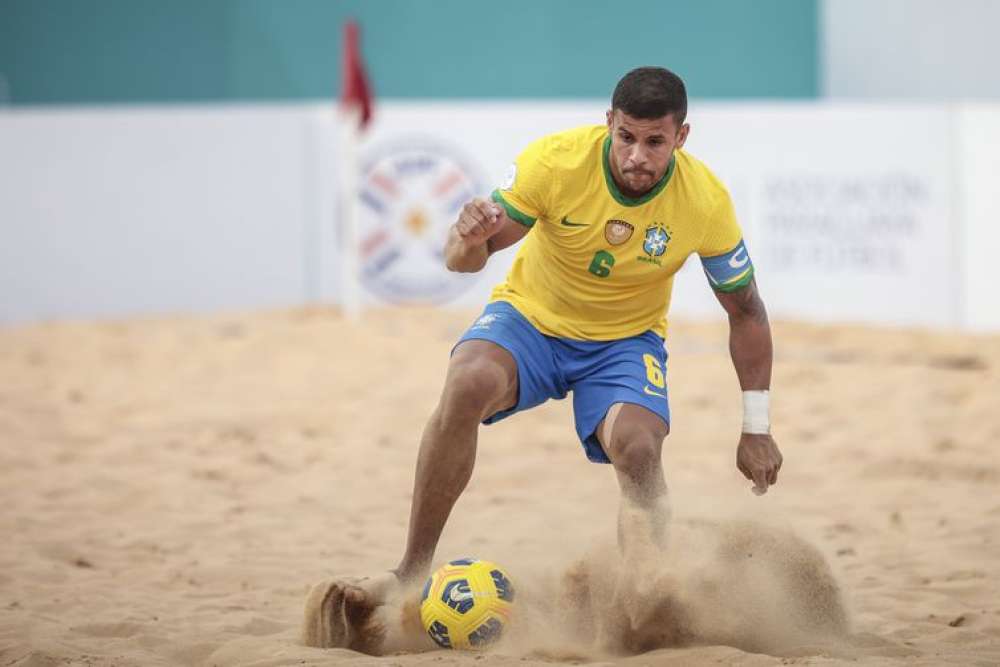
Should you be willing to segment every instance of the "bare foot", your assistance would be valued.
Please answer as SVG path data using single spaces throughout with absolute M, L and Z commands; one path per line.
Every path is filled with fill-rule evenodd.
M 373 577 L 357 578 L 340 578 L 314 585 L 306 600 L 302 641 L 308 646 L 323 648 L 346 648 L 373 655 L 381 654 L 387 631 L 385 613 L 380 613 L 389 596 L 401 587 L 395 575 L 390 572 Z
M 634 583 L 623 599 L 628 601 L 626 610 L 621 614 L 626 621 L 620 641 L 628 653 L 635 654 L 666 647 L 684 645 L 688 640 L 688 628 L 690 624 L 685 608 L 681 601 L 682 593 L 679 582 L 671 575 L 662 573 L 658 575 L 650 573 L 638 586 Z
M 679 582 L 670 575 L 659 571 L 650 563 L 623 566 L 616 579 L 613 591 L 606 603 L 598 613 L 598 626 L 595 634 L 596 646 L 600 649 L 613 654 L 623 653 L 634 654 L 668 646 L 683 644 L 686 631 L 687 621 L 678 597 L 680 591 Z

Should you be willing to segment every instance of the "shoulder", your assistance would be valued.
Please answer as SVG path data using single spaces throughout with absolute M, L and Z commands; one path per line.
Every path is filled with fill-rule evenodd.
M 675 152 L 675 176 L 682 182 L 684 189 L 690 197 L 702 204 L 705 208 L 711 210 L 721 203 L 729 200 L 729 192 L 725 185 L 707 165 L 699 159 L 682 149 Z
M 553 169 L 560 170 L 571 170 L 591 163 L 594 156 L 600 154 L 608 130 L 602 125 L 587 125 L 547 135 L 532 142 L 523 152 L 522 157 L 536 160 Z
M 701 161 L 685 151 L 677 151 L 675 175 L 679 174 L 683 193 L 693 219 L 700 221 L 702 228 L 702 240 L 697 252 L 703 257 L 712 257 L 733 251 L 740 242 L 742 235 L 730 195 L 726 187 L 710 168 Z

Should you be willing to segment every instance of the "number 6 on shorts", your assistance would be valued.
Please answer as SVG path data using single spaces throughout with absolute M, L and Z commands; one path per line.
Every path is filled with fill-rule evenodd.
M 665 387 L 665 380 L 663 370 L 661 364 L 654 355 L 647 353 L 643 355 L 646 370 L 647 378 L 650 383 L 656 387 L 661 389 Z

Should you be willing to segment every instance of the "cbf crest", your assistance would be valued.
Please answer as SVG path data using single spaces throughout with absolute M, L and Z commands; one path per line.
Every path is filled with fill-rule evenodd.
M 647 228 L 643 245 L 643 249 L 646 254 L 654 258 L 662 256 L 665 252 L 667 244 L 670 240 L 671 236 L 667 229 L 659 225 L 654 225 Z

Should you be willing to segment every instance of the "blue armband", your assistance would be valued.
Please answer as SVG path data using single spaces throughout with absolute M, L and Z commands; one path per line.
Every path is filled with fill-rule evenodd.
M 731 292 L 748 285 L 754 274 L 754 268 L 747 251 L 744 241 L 741 239 L 734 249 L 724 254 L 711 257 L 701 257 L 702 265 L 709 282 L 714 290 L 724 292 Z

